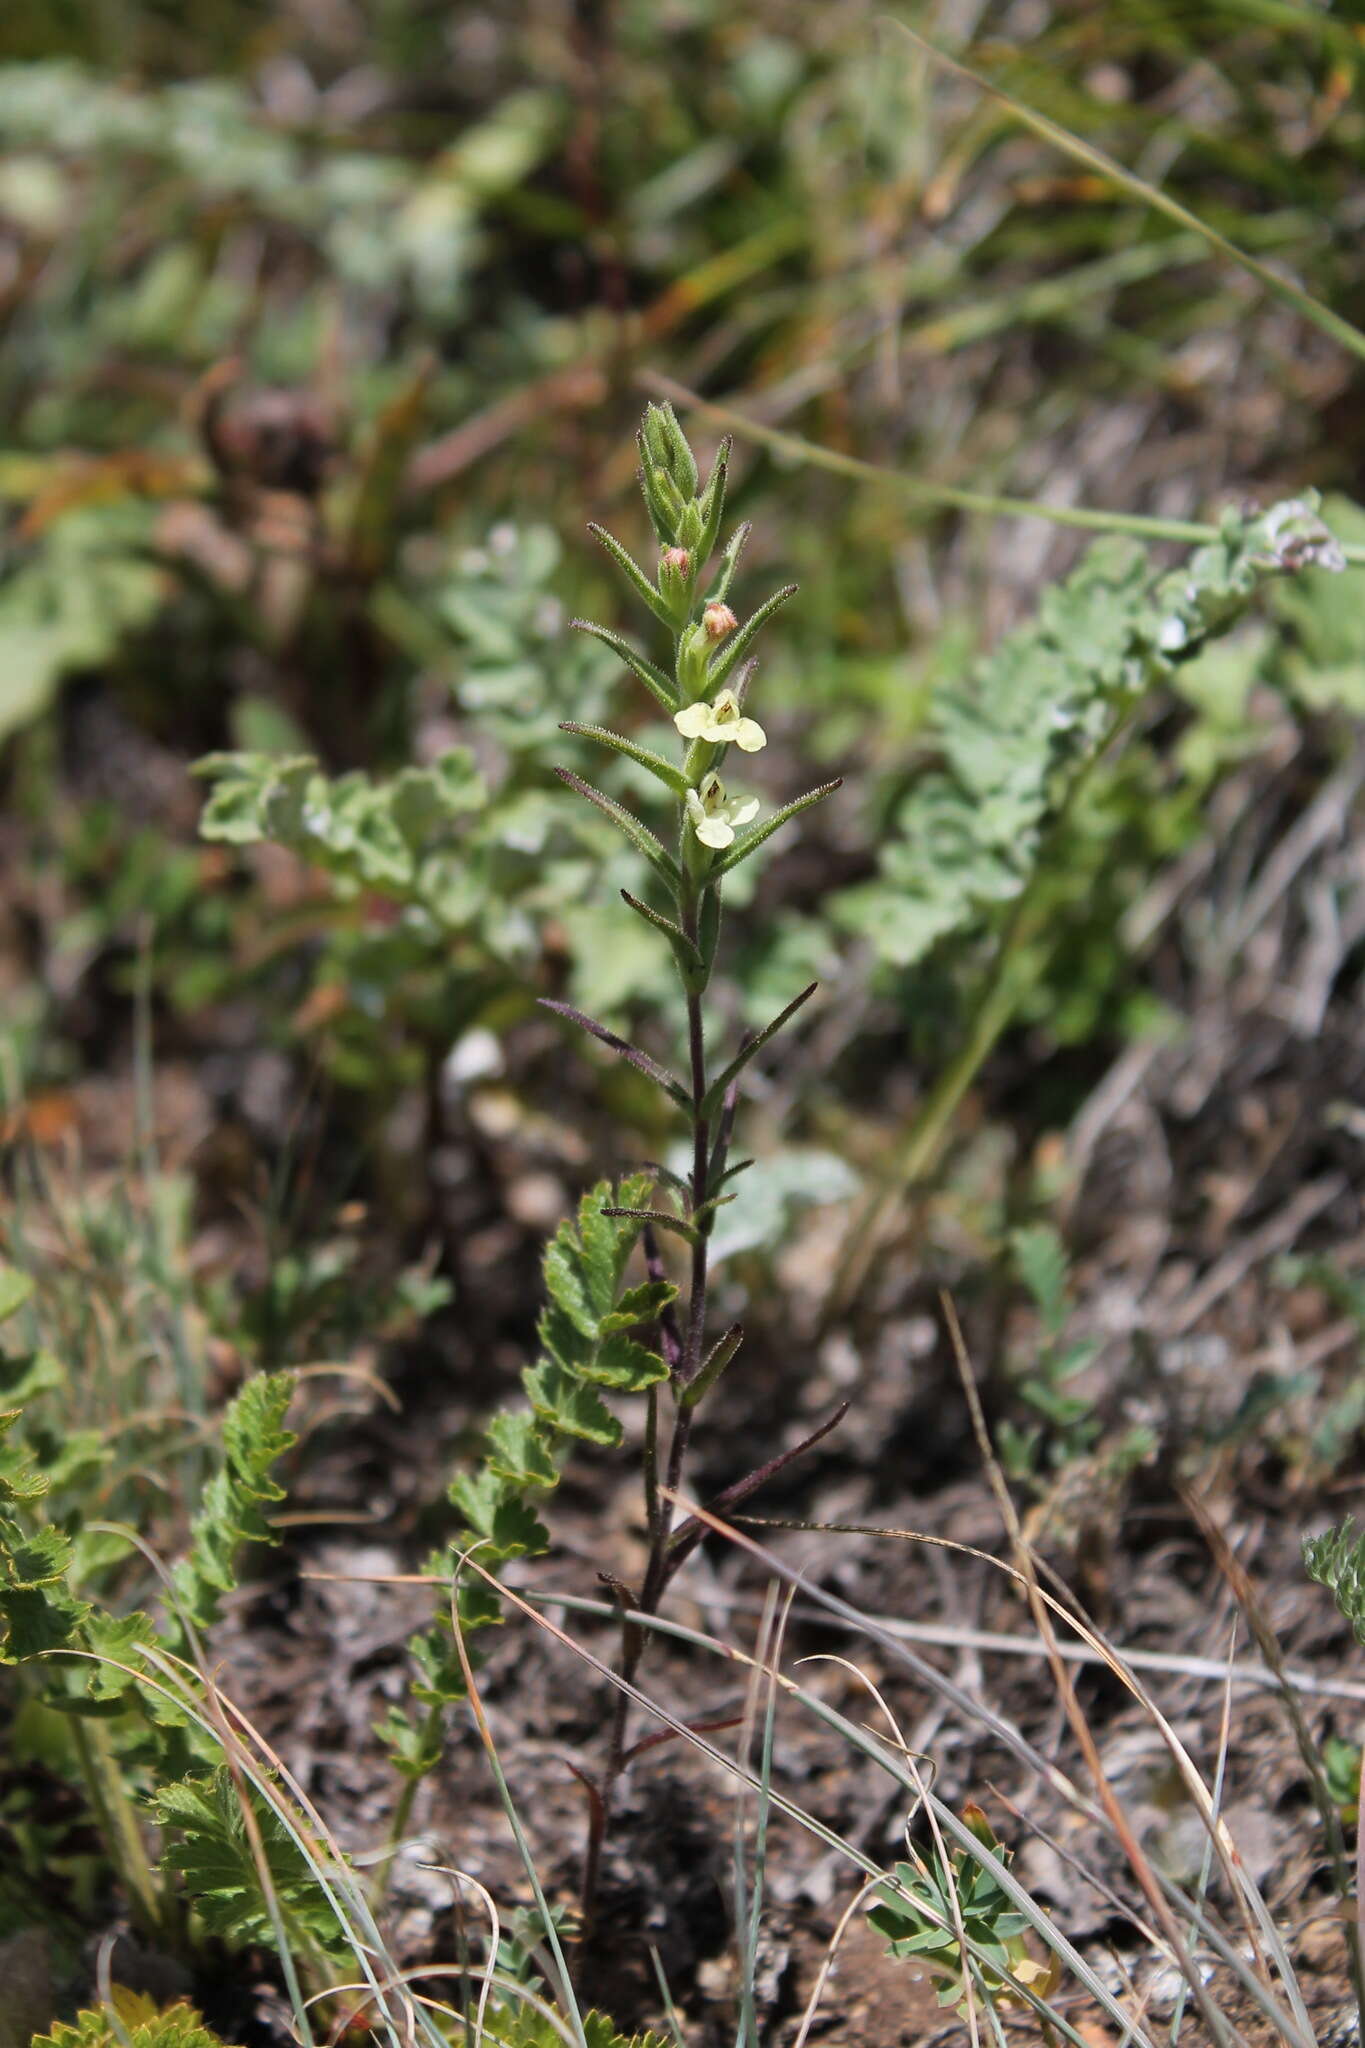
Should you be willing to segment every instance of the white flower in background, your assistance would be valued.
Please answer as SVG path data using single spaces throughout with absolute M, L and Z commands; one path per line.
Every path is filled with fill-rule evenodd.
M 744 716 L 736 694 L 728 688 L 720 692 L 714 703 L 699 701 L 689 705 L 675 715 L 674 723 L 680 735 L 689 740 L 701 739 L 719 745 L 734 743 L 743 751 L 751 753 L 760 750 L 766 743 L 765 731 L 755 720 Z
M 731 846 L 735 837 L 735 828 L 749 823 L 758 814 L 759 802 L 757 797 L 728 798 L 719 777 L 713 773 L 706 775 L 699 788 L 687 791 L 686 804 L 689 819 L 699 841 L 712 849 L 721 850 Z

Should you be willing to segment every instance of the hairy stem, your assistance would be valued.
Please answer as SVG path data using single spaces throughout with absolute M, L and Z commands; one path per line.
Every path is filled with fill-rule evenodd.
M 618 1672 L 624 1684 L 617 1690 L 605 1763 L 591 1807 L 581 1890 L 581 1941 L 586 1944 L 592 1934 L 602 1855 L 617 1787 L 626 1766 L 629 1699 L 624 1687 L 634 1682 L 647 1635 L 638 1623 L 623 1622 Z M 664 1493 L 658 1482 L 658 1409 L 652 1389 L 646 1427 L 645 1506 L 650 1539 L 646 1569 L 637 1604 L 640 1613 L 654 1614 L 667 1584 L 675 1496 L 681 1484 L 694 1411 L 684 1407 L 676 1411 L 665 1467 Z M 707 1090 L 702 996 L 689 990 L 687 1004 L 693 1162 L 690 1183 L 690 1205 L 695 1214 L 707 1199 L 711 1129 L 703 1108 Z M 685 1386 L 697 1373 L 703 1357 L 708 1283 L 708 1231 L 702 1227 L 692 1247 L 689 1297 L 680 1355 L 673 1366 L 676 1387 Z M 697 903 L 690 893 L 679 905 L 682 929 L 695 944 L 697 934 Z M 657 1260 L 657 1252 L 646 1246 L 647 1261 Z

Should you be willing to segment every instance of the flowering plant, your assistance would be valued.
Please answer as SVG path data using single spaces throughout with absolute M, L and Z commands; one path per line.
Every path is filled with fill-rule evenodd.
M 708 1055 L 705 1002 L 717 955 L 724 878 L 789 820 L 839 786 L 831 781 L 782 805 L 760 822 L 757 796 L 730 792 L 718 772 L 728 747 L 753 755 L 767 744 L 763 727 L 744 708 L 756 665 L 750 650 L 762 626 L 795 590 L 780 588 L 742 622 L 729 604 L 730 592 L 749 528 L 742 524 L 721 544 L 729 444 L 723 442 L 704 486 L 690 447 L 670 406 L 649 406 L 639 437 L 641 489 L 660 552 L 653 578 L 600 526 L 591 529 L 639 597 L 672 636 L 672 662 L 661 668 L 608 626 L 578 619 L 574 625 L 611 647 L 669 717 L 685 747 L 672 761 L 609 728 L 568 723 L 563 729 L 588 736 L 649 770 L 671 801 L 676 852 L 635 814 L 563 768 L 560 779 L 611 819 L 645 858 L 652 878 L 650 902 L 622 891 L 628 905 L 667 941 L 678 970 L 686 1012 L 687 1078 L 679 1081 L 640 1049 L 566 1003 L 549 1004 L 650 1076 L 681 1110 L 689 1129 L 691 1170 L 686 1176 L 656 1168 L 663 1207 L 619 1201 L 602 1214 L 641 1232 L 650 1279 L 659 1291 L 658 1342 L 664 1373 L 648 1390 L 644 1487 L 649 1550 L 642 1584 L 622 1592 L 631 1608 L 650 1614 L 702 1532 L 697 1522 L 674 1527 L 674 1504 L 697 1406 L 738 1351 L 744 1332 L 734 1324 L 707 1346 L 708 1248 L 716 1211 L 732 1198 L 727 1186 L 748 1162 L 729 1162 L 739 1080 L 746 1065 L 815 992 L 812 983 L 716 1071 Z M 621 1689 L 593 1812 L 584 1886 L 585 1910 L 591 1914 L 601 1844 L 615 1784 L 625 1766 L 626 1692 Z M 681 1292 L 668 1282 L 659 1244 L 665 1232 L 687 1246 L 688 1283 Z M 738 1481 L 723 1498 L 734 1506 L 805 1445 Z M 620 1676 L 632 1680 L 643 1646 L 643 1630 L 624 1626 Z M 660 1388 L 672 1398 L 668 1445 L 661 1449 Z

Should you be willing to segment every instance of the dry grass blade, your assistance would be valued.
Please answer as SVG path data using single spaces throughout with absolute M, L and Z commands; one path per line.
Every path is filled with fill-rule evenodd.
M 770 1680 L 886 1773 L 914 1799 L 930 1798 L 942 1833 L 975 1862 L 984 1864 L 989 1854 L 975 1834 L 908 1772 L 895 1749 L 867 1732 L 781 1672 L 773 1670 Z M 742 1779 L 756 1790 L 758 1781 L 735 1759 L 708 1742 L 662 1704 L 625 1679 L 533 1605 L 503 1585 L 502 1597 L 561 1645 L 679 1736 L 731 1779 Z M 1076 1946 L 1060 1931 L 1008 1869 L 989 1856 L 989 1871 L 1044 1944 L 1075 1977 L 1125 2034 L 1132 2033 L 1141 2048 L 1156 2048 L 1146 2032 L 1133 2032 L 1133 2022 Z M 885 1882 L 885 1872 L 865 1852 L 775 1788 L 769 1794 L 773 1806 L 814 1837 L 849 1860 L 865 1877 Z M 755 1660 L 733 1646 L 657 1616 L 631 1611 L 626 1619 L 696 1645 L 733 1662 L 751 1666 Z M 1077 2048 L 1089 2048 L 1082 2035 L 1027 1985 L 1010 1976 L 1010 1990 Z M 602 1603 L 555 1595 L 549 1603 L 618 1620 L 619 1609 Z M 717 1533 L 756 1551 L 741 1535 L 694 1505 L 690 1507 Z M 977 1962 L 998 1970 L 998 1960 L 977 1951 L 976 1939 L 968 1935 L 967 1952 Z M 800 1576 L 783 1571 L 778 1575 L 800 1584 Z M 474 1559 L 470 1568 L 487 1577 Z
M 1215 2042 L 1226 2043 L 1233 2032 L 1212 2001 L 1195 1958 L 1189 1951 L 1163 1889 L 1104 1770 L 1094 1735 L 1079 1704 L 1066 1662 L 1057 1655 L 1049 1602 L 1040 1586 L 1034 1553 L 1025 1536 L 989 1437 L 970 1362 L 951 1301 L 945 1296 L 942 1303 L 978 1447 L 1023 1580 L 1034 1622 L 1048 1647 L 1050 1664 L 1067 1719 L 1090 1772 L 1100 1800 L 1136 1880 L 1187 1981 L 1197 2009 Z M 1241 1869 L 1235 1847 L 1215 1813 L 1206 1786 L 1164 1717 L 1149 1700 L 1147 1705 L 1200 1812 L 1233 1893 L 1243 1911 L 1254 1954 L 1265 1968 L 1256 1928 L 1265 1931 L 1269 1916 Z M 1295 2021 L 1284 2032 L 1310 2048 L 1314 2037 L 1291 1967 L 1285 1979 Z
M 1098 148 L 1004 90 L 975 70 L 939 49 L 937 45 L 902 21 L 882 17 L 884 26 L 907 41 L 918 54 L 979 90 L 1040 137 L 1182 227 L 1201 236 L 1213 250 L 1259 280 L 1266 288 L 1358 359 L 1365 360 L 1365 333 L 1324 305 L 1292 279 L 1284 276 L 1227 238 L 1178 201 Z

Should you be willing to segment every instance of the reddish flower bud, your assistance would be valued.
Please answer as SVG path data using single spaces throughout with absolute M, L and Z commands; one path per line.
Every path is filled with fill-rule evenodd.
M 703 612 L 702 623 L 709 639 L 719 641 L 735 630 L 738 624 L 736 616 L 727 604 L 717 602 L 707 605 Z
M 664 550 L 661 557 L 661 566 L 674 571 L 681 576 L 685 576 L 690 572 L 691 558 L 688 549 L 674 546 Z

